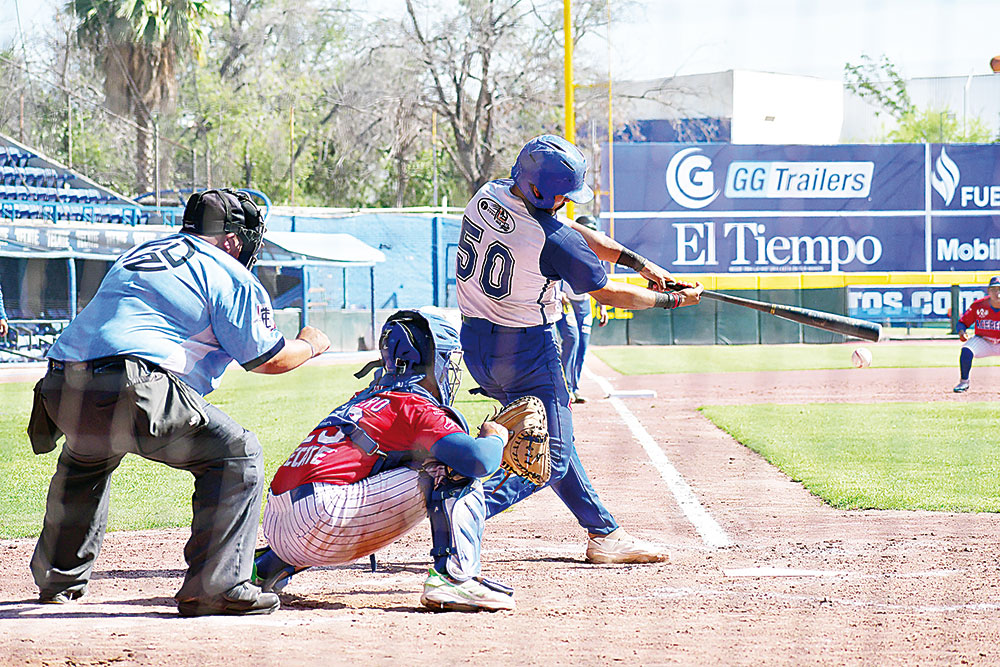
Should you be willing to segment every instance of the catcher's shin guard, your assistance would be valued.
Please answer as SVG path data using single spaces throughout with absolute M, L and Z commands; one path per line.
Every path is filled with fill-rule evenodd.
M 481 483 L 479 479 L 449 476 L 447 467 L 437 462 L 426 465 L 421 475 L 431 525 L 432 541 L 432 554 L 435 569 L 457 581 L 464 581 L 478 576 L 480 571 L 480 550 L 486 515 L 485 499 Z

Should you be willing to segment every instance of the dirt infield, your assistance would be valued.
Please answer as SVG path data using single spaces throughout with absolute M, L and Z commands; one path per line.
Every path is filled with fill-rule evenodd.
M 0 660 L 5 664 L 94 665 L 338 664 L 352 659 L 374 664 L 768 664 L 1000 664 L 1000 535 L 996 516 L 913 512 L 848 512 L 833 510 L 706 421 L 694 409 L 702 404 L 745 402 L 996 400 L 1000 369 L 976 369 L 972 392 L 954 396 L 955 369 L 883 370 L 620 377 L 593 357 L 589 367 L 618 389 L 656 389 L 657 398 L 620 401 L 654 439 L 701 506 L 732 544 L 712 548 L 692 521 L 690 499 L 679 503 L 667 478 L 625 426 L 614 400 L 594 400 L 576 409 L 578 447 L 596 488 L 621 523 L 637 535 L 670 545 L 670 564 L 598 567 L 583 562 L 584 534 L 552 492 L 545 491 L 489 522 L 484 547 L 484 574 L 517 587 L 517 612 L 493 614 L 433 613 L 418 606 L 419 591 L 428 565 L 429 533 L 422 527 L 381 554 L 375 574 L 363 563 L 344 568 L 324 568 L 297 575 L 282 598 L 282 610 L 267 617 L 180 619 L 170 599 L 182 580 L 184 530 L 109 534 L 87 597 L 64 606 L 37 606 L 28 568 L 32 540 L 0 541 Z M 585 379 L 584 391 L 595 399 L 601 391 L 592 379 Z

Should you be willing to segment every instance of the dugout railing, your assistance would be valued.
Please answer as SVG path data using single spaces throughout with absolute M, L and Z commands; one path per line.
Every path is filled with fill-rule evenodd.
M 8 321 L 9 329 L 7 336 L 0 339 L 0 360 L 14 361 L 35 360 L 42 360 L 45 356 L 65 326 L 69 323 L 69 319 L 13 319 Z

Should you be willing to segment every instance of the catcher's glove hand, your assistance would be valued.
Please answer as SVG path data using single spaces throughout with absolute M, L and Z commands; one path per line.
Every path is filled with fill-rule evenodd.
M 541 400 L 533 396 L 525 396 L 514 401 L 506 406 L 491 420 L 505 427 L 509 433 L 508 440 L 504 448 L 501 466 L 507 473 L 520 476 L 539 486 L 546 484 L 551 475 L 551 463 L 545 407 Z

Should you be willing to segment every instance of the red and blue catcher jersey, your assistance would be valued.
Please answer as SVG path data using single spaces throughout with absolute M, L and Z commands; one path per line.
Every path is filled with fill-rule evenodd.
M 427 458 L 432 445 L 442 438 L 453 433 L 466 433 L 465 428 L 433 401 L 414 393 L 389 391 L 378 394 L 353 406 L 351 416 L 378 445 L 383 453 L 412 451 L 416 460 Z M 347 485 L 366 478 L 380 457 L 376 455 L 367 455 L 335 426 L 324 426 L 322 421 L 291 454 L 277 472 L 271 484 L 271 492 L 276 495 L 306 483 L 314 482 Z
M 973 302 L 969 308 L 959 320 L 961 329 L 967 329 L 973 326 L 975 335 L 993 342 L 1000 342 L 1000 310 L 995 309 L 991 306 L 989 296 Z

